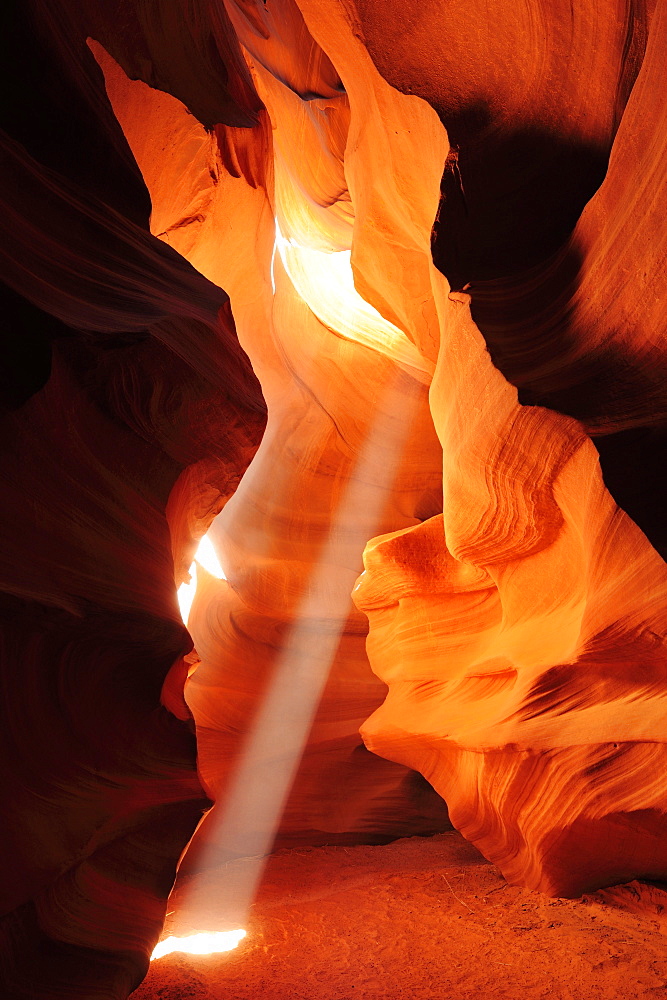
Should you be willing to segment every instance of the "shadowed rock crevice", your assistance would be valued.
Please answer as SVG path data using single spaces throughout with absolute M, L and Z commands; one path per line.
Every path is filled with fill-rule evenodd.
M 602 183 L 607 168 L 609 145 L 588 143 L 535 126 L 499 129 L 490 123 L 490 109 L 482 104 L 469 110 L 470 119 L 481 123 L 469 139 L 465 132 L 445 121 L 452 148 L 442 178 L 442 198 L 432 236 L 433 261 L 445 275 L 454 290 L 508 277 L 542 264 L 566 242 L 573 230 L 585 205 Z

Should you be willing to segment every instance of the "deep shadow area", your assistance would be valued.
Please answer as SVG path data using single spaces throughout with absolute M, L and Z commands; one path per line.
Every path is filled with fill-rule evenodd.
M 447 277 L 453 289 L 460 289 L 471 283 L 507 277 L 545 260 L 567 241 L 585 205 L 601 184 L 606 172 L 611 142 L 594 145 L 532 125 L 505 131 L 492 126 L 490 112 L 483 104 L 468 109 L 457 121 L 444 120 L 452 146 L 441 181 L 441 203 L 432 236 L 432 251 L 435 264 Z
M 0 67 L 0 126 L 36 160 L 61 174 L 81 189 L 92 194 L 147 230 L 151 208 L 150 199 L 137 165 L 107 99 L 102 73 L 82 38 L 62 52 L 57 47 L 63 40 L 46 36 L 44 27 L 37 24 L 30 13 L 29 5 L 19 0 L 8 0 L 0 7 L 0 30 L 6 42 Z
M 605 483 L 616 502 L 644 532 L 662 557 L 667 558 L 667 527 L 664 514 L 667 503 L 667 368 L 657 348 L 650 357 L 645 350 L 635 355 L 622 351 L 623 340 L 610 330 L 604 344 L 594 351 L 586 349 L 586 329 L 580 325 L 574 303 L 581 276 L 583 253 L 571 238 L 562 250 L 537 267 L 503 280 L 472 282 L 470 287 L 472 316 L 485 339 L 494 364 L 519 391 L 520 404 L 545 407 L 581 421 L 595 441 Z
M 433 259 L 454 289 L 465 288 L 471 295 L 471 315 L 484 337 L 494 364 L 518 390 L 521 404 L 542 406 L 580 420 L 596 440 L 605 483 L 618 505 L 636 522 L 663 557 L 667 557 L 667 530 L 663 513 L 667 505 L 667 369 L 658 351 L 633 355 L 612 329 L 597 350 L 587 350 L 587 330 L 582 328 L 575 308 L 585 254 L 572 235 L 583 208 L 603 181 L 610 147 L 584 145 L 533 127 L 502 135 L 489 130 L 487 109 L 478 105 L 457 121 L 446 123 L 453 145 L 442 179 L 442 200 L 433 233 Z
M 637 523 L 663 558 L 667 558 L 667 527 L 664 514 L 667 504 L 667 369 L 659 351 L 648 365 L 646 352 L 633 356 L 622 351 L 620 339 L 611 331 L 606 343 L 595 351 L 586 351 L 586 330 L 579 326 L 573 303 L 582 267 L 582 254 L 570 240 L 565 250 L 546 263 L 538 280 L 539 270 L 504 282 L 475 283 L 470 287 L 472 316 L 484 336 L 494 364 L 519 391 L 520 404 L 545 407 L 581 421 L 595 441 L 605 482 L 616 503 Z
M 55 317 L 43 311 L 0 281 L 0 307 L 3 329 L 0 338 L 0 414 L 18 408 L 45 385 L 51 372 L 51 341 L 57 337 L 70 335 L 71 331 Z
M 667 560 L 667 520 L 665 513 L 667 506 L 667 431 L 663 428 L 642 427 L 634 428 L 611 435 L 594 438 L 594 442 L 598 450 L 605 483 L 616 502 L 644 532 L 658 552 Z

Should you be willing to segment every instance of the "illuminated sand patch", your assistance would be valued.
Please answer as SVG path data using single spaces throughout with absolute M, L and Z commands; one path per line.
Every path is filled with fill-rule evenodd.
M 227 952 L 236 948 L 241 940 L 246 937 L 246 932 L 243 928 L 230 931 L 220 932 L 205 932 L 184 937 L 171 936 L 159 942 L 151 955 L 151 961 L 155 960 L 172 953 L 177 952 L 200 955 Z
M 454 830 L 431 838 L 406 838 L 387 845 L 296 849 L 272 857 L 249 927 L 248 943 L 232 955 L 205 960 L 153 962 L 148 977 L 131 1000 L 180 1000 L 189 996 L 202 1000 L 295 1000 L 342 1000 L 358 996 L 363 1000 L 416 1000 L 478 998 L 486 1000 L 534 1000 L 538 997 L 617 1000 L 643 1000 L 665 996 L 664 935 L 667 928 L 667 891 L 635 881 L 577 899 L 553 899 L 506 883 L 498 871 Z M 205 914 L 213 918 L 227 884 L 227 869 L 217 869 L 197 876 L 207 887 Z M 170 903 L 180 909 L 181 889 Z

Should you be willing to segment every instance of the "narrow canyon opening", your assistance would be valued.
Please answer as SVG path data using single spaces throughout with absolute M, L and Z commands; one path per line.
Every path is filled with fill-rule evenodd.
M 4 828 L 0 971 L 7 1000 L 303 997 L 307 1000 L 648 997 L 667 991 L 665 787 L 667 569 L 664 560 L 667 279 L 667 110 L 663 67 L 667 27 L 665 0 L 557 0 L 549 5 L 352 0 L 74 0 L 7 4 L 0 184 L 4 302 L 1 574 Z

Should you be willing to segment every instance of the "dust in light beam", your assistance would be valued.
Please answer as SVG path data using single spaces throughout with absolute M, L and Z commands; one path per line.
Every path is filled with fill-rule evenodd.
M 321 323 L 343 337 L 390 356 L 396 363 L 396 373 L 387 383 L 377 409 L 385 417 L 371 426 L 349 481 L 332 516 L 329 532 L 308 580 L 266 690 L 242 746 L 223 801 L 218 803 L 213 843 L 232 860 L 225 902 L 234 907 L 233 922 L 246 923 L 262 876 L 351 608 L 351 591 L 362 566 L 360 558 L 367 541 L 377 533 L 423 386 L 431 380 L 432 367 L 403 333 L 382 317 L 356 290 L 349 252 L 323 253 L 284 239 L 277 224 L 272 271 L 277 251 L 289 282 Z M 239 930 L 165 939 L 155 948 L 153 959 L 177 950 L 201 954 L 234 949 L 246 932 Z M 218 578 L 225 578 L 210 539 L 204 535 L 190 570 L 191 582 L 180 587 L 177 596 L 186 625 L 197 587 L 197 563 Z M 194 913 L 203 912 L 207 886 L 191 886 L 187 906 Z M 384 453 L 386 460 L 378 464 L 377 453 Z

